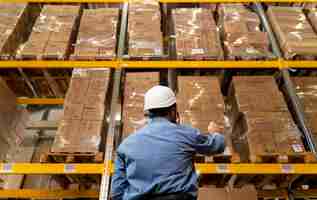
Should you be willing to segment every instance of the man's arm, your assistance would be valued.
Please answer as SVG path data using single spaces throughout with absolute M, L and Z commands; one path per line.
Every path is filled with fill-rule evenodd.
M 223 153 L 225 149 L 225 140 L 224 135 L 220 134 L 222 131 L 222 127 L 218 126 L 215 122 L 211 122 L 208 127 L 208 132 L 210 133 L 205 134 L 198 132 L 196 134 L 194 147 L 197 152 L 198 153 L 206 155 L 211 155 L 216 154 Z
M 119 153 L 118 152 L 115 161 L 115 169 L 114 173 L 112 177 L 112 181 L 111 194 L 112 200 L 122 200 L 125 191 L 128 186 L 128 182 L 126 178 L 126 169 L 125 167 L 123 155 L 122 155 Z

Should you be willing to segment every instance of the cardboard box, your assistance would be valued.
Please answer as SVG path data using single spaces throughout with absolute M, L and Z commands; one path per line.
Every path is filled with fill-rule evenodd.
M 103 129 L 105 122 L 105 114 L 108 108 L 106 98 L 109 94 L 110 69 L 73 69 L 73 75 L 69 89 L 66 96 L 64 107 L 64 120 L 60 125 L 51 150 L 53 152 L 90 152 L 95 153 L 99 151 L 99 146 L 103 137 L 104 132 Z
M 131 2 L 129 5 L 128 35 L 129 41 L 128 45 L 129 47 L 128 55 L 133 58 L 141 58 L 141 59 L 145 57 L 149 58 L 154 57 L 159 58 L 163 56 L 163 35 L 161 31 L 161 19 L 159 3 L 155 1 L 149 0 L 151 1 L 139 2 Z
M 41 59 L 43 55 L 44 58 L 57 59 L 61 60 L 67 58 L 70 52 L 70 45 L 72 42 L 72 32 L 75 31 L 78 24 L 78 20 L 81 10 L 81 6 L 69 5 L 45 5 L 42 10 L 41 15 L 37 19 L 33 28 L 33 30 L 27 42 L 20 47 L 19 54 L 20 58 L 30 58 Z
M 98 9 L 89 9 L 84 10 L 79 29 L 77 41 L 75 47 L 74 58 L 77 59 L 114 59 L 116 56 L 117 30 L 117 26 L 119 18 L 119 10 L 115 8 L 100 8 Z
M 214 199 L 221 200 L 257 200 L 257 194 L 256 189 L 252 186 L 247 186 L 240 189 L 236 189 L 236 188 L 231 190 L 224 188 L 212 188 L 204 187 L 199 189 L 198 198 L 198 200 L 210 200 Z
M 248 147 L 248 152 L 241 152 L 248 155 L 252 162 L 257 162 L 257 156 L 267 154 L 277 154 L 284 155 L 296 153 L 301 153 L 305 152 L 304 146 L 301 137 L 301 133 L 294 122 L 285 102 L 283 94 L 279 90 L 273 77 L 269 76 L 251 76 L 253 77 L 235 76 L 232 81 L 227 104 L 228 112 L 234 128 L 233 132 L 235 133 L 234 137 L 238 140 L 241 138 L 245 138 L 246 140 L 239 141 Z
M 262 31 L 260 24 L 260 19 L 258 15 L 242 4 L 221 4 L 218 10 L 219 14 L 219 25 L 224 43 L 225 53 L 227 58 L 232 59 L 243 59 L 247 60 L 260 59 L 270 59 L 274 57 L 271 51 L 267 33 Z
M 123 114 L 123 120 L 122 139 L 127 137 L 143 126 L 146 122 L 144 115 L 143 107 L 144 103 L 144 95 L 148 90 L 154 86 L 159 84 L 159 73 L 155 72 L 144 72 L 140 73 L 136 72 L 137 73 L 127 73 L 126 76 L 124 88 Z
M 286 7 L 270 6 L 267 12 L 269 20 L 276 35 L 285 57 L 288 59 L 292 59 L 298 56 L 305 60 L 308 56 L 316 56 L 317 44 L 317 35 L 313 29 L 313 28 L 303 12 L 302 8 L 298 7 Z M 308 15 L 311 21 L 314 21 L 314 14 L 311 13 Z
M 192 9 L 182 8 L 182 9 L 174 9 L 172 15 L 174 23 L 174 28 L 176 35 L 176 48 L 178 59 L 199 59 L 216 60 L 223 59 L 223 54 L 220 42 L 219 33 L 215 21 L 211 12 L 212 11 L 208 9 L 198 8 Z

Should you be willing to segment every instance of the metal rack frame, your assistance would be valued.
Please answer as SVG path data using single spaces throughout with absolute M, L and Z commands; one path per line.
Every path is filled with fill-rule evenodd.
M 88 68 L 114 68 L 114 82 L 107 142 L 105 161 L 103 164 L 49 164 L 27 163 L 0 163 L 0 174 L 33 174 L 37 175 L 44 174 L 102 174 L 102 183 L 100 192 L 93 190 L 89 191 L 57 190 L 29 190 L 25 189 L 17 190 L 0 190 L 0 197 L 22 198 L 45 198 L 49 197 L 70 198 L 99 198 L 103 200 L 109 199 L 109 194 L 111 175 L 113 168 L 113 156 L 121 120 L 118 116 L 121 116 L 121 107 L 117 104 L 120 96 L 121 79 L 125 69 L 132 68 L 169 68 L 169 78 L 173 76 L 173 69 L 180 68 L 184 69 L 201 68 L 232 69 L 280 69 L 284 80 L 290 93 L 295 96 L 289 77 L 288 68 L 317 68 L 317 61 L 288 61 L 283 59 L 281 55 L 277 44 L 273 42 L 273 49 L 279 58 L 278 60 L 266 61 L 178 61 L 174 60 L 170 61 L 129 61 L 123 60 L 124 50 L 124 43 L 126 36 L 126 32 L 128 5 L 128 0 L 0 0 L 0 3 L 23 3 L 27 2 L 32 3 L 124 3 L 121 26 L 117 59 L 113 61 L 9 61 L 0 61 L 0 69 L 18 68 L 25 69 L 30 68 L 34 69 L 51 68 Z M 251 174 L 284 174 L 317 175 L 317 164 L 255 164 L 251 163 L 239 164 L 196 164 L 196 169 L 201 174 L 232 174 L 236 175 Z M 170 3 L 247 3 L 251 2 L 255 3 L 257 9 L 262 10 L 260 3 L 267 2 L 272 2 L 317 3 L 317 0 L 209 0 L 159 0 L 164 5 Z M 50 105 L 61 105 L 65 102 L 63 98 L 17 98 L 17 104 Z M 305 120 L 303 116 L 301 106 L 297 98 L 293 98 L 292 104 L 295 106 L 299 115 L 302 119 L 301 124 L 304 128 L 304 135 L 309 138 L 311 136 L 305 125 Z M 268 32 L 270 36 L 271 41 L 274 40 L 273 33 Z M 311 150 L 315 152 L 315 147 L 310 144 Z M 281 191 L 278 194 L 285 196 L 285 191 Z M 263 192 L 262 195 L 270 196 L 270 194 Z M 260 13 L 260 17 L 265 17 Z

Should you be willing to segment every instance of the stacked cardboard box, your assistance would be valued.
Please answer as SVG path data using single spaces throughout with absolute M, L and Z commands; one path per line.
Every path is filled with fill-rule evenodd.
M 219 23 L 224 41 L 225 50 L 226 56 L 230 59 L 267 59 L 272 58 L 272 54 L 270 50 L 270 46 L 268 37 L 267 33 L 261 31 L 260 22 L 259 16 L 254 12 L 247 8 L 242 4 L 222 4 L 219 9 Z
M 316 77 L 293 77 L 292 80 L 296 89 L 297 94 L 303 106 L 305 114 L 305 117 L 307 121 L 307 124 L 311 131 L 316 142 L 317 140 L 317 120 L 316 122 L 317 116 L 317 106 L 316 108 L 317 102 L 317 82 Z
M 21 144 L 25 135 L 25 129 L 29 116 L 28 112 L 24 109 L 18 109 L 16 106 L 16 97 L 14 93 L 10 90 L 4 81 L 0 78 L 0 137 L 0 160 L 4 160 L 6 158 L 6 154 L 11 147 L 15 147 Z
M 254 200 L 258 199 L 257 197 L 257 193 L 256 189 L 252 186 L 246 186 L 242 188 L 227 189 L 225 188 L 218 188 L 204 187 L 199 189 L 198 198 L 198 200 L 210 200 L 214 199 L 221 200 Z
M 144 95 L 148 90 L 154 86 L 159 84 L 159 73 L 155 72 L 149 72 L 147 73 L 127 73 L 125 82 L 124 91 L 123 114 L 123 127 L 122 138 L 125 138 L 135 131 L 140 128 L 146 123 L 146 119 L 144 116 L 143 106 L 144 104 Z
M 230 108 L 230 120 L 233 125 L 236 140 L 243 138 L 248 139 L 241 142 L 248 146 L 249 152 L 250 153 L 249 157 L 252 162 L 257 162 L 261 156 L 271 154 L 286 155 L 294 153 L 303 153 L 305 150 L 301 138 L 301 134 L 293 121 L 291 114 L 289 112 L 282 93 L 279 90 L 273 77 L 269 76 L 255 76 L 251 77 L 243 76 L 238 76 L 233 78 L 229 92 L 228 108 Z M 241 116 L 244 116 L 243 120 L 241 120 Z
M 74 33 L 78 26 L 78 21 L 81 10 L 80 6 L 58 5 L 45 5 L 42 10 L 41 14 L 37 19 L 32 32 L 27 42 L 21 46 L 18 57 L 20 57 L 23 59 L 58 59 L 60 60 L 65 59 L 69 56 L 71 45 L 74 39 Z
M 178 59 L 191 59 L 218 60 L 223 58 L 223 54 L 219 36 L 218 28 L 217 27 L 211 11 L 210 9 L 199 8 L 191 9 L 184 8 L 182 9 L 177 9 L 173 10 L 173 15 L 174 27 L 176 35 L 176 51 Z
M 211 121 L 213 121 L 220 125 L 225 127 L 224 132 L 226 139 L 227 144 L 227 148 L 224 153 L 227 155 L 231 155 L 233 151 L 231 139 L 231 128 L 229 123 L 227 123 L 226 117 L 224 114 L 225 110 L 224 105 L 224 100 L 220 89 L 220 85 L 219 81 L 217 77 L 189 76 L 179 76 L 178 79 L 177 107 L 180 114 L 181 123 L 184 124 L 188 124 L 188 125 L 198 129 L 202 132 L 208 133 L 208 126 Z
M 119 14 L 119 10 L 115 8 L 101 8 L 97 9 L 84 10 L 80 26 L 76 45 L 75 46 L 74 59 L 89 60 L 111 60 L 115 58 L 116 54 L 117 28 Z
M 163 56 L 163 41 L 161 29 L 161 17 L 159 3 L 154 0 L 148 0 L 144 1 L 134 1 L 130 2 L 129 7 L 128 33 L 129 39 L 129 51 L 128 53 L 130 57 L 138 59 L 153 58 L 159 58 Z
M 99 151 L 99 146 L 103 137 L 103 129 L 105 114 L 107 108 L 106 103 L 106 98 L 108 93 L 110 73 L 109 69 L 74 69 L 70 85 L 65 99 L 64 110 L 64 116 L 58 128 L 54 143 L 51 150 L 53 152 L 91 152 L 95 153 Z
M 302 8 L 296 7 L 284 7 L 272 6 L 267 10 L 268 17 L 286 59 L 291 59 L 296 58 L 310 58 L 310 56 L 317 56 L 317 36 L 308 20 L 303 12 Z
M 1 32 L 0 39 L 0 56 L 13 56 L 18 47 L 19 44 L 22 43 L 31 27 L 34 20 L 39 11 L 40 10 L 36 7 L 29 6 L 26 4 L 2 3 L 0 6 L 0 34 Z

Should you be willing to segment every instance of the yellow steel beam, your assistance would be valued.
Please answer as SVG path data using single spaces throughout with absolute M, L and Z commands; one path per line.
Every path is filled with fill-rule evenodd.
M 201 174 L 298 174 L 317 175 L 317 164 L 216 164 L 196 164 L 196 170 Z M 105 169 L 106 165 L 104 164 L 49 164 L 27 163 L 15 163 L 11 164 L 0 164 L 0 174 L 101 174 L 105 172 L 113 173 L 113 165 L 111 165 L 110 169 Z
M 16 102 L 17 104 L 34 105 L 63 105 L 64 101 L 64 99 L 62 98 L 17 98 Z
M 113 68 L 118 67 L 119 61 L 47 61 L 43 60 L 41 61 L 0 61 L 0 68 L 8 69 L 13 68 Z
M 120 63 L 120 67 L 125 68 L 278 68 L 281 62 L 277 61 L 124 61 Z
M 285 68 L 317 68 L 317 61 L 313 60 L 309 61 L 283 61 L 283 64 Z
M 15 189 L 17 190 L 11 189 L 7 189 L 9 190 L 0 190 L 0 198 L 4 198 L 31 199 L 60 199 L 87 198 L 98 198 L 100 193 L 96 190 L 59 190 L 29 189 Z
M 28 163 L 9 163 L 7 164 L 0 164 L 0 174 L 54 174 L 100 174 L 104 173 L 104 164 L 50 164 Z
M 286 68 L 290 67 L 303 68 L 317 68 L 317 61 L 294 61 L 275 60 L 271 61 L 0 61 L 0 69 L 17 68 L 30 68 L 34 69 L 39 68 L 99 68 L 228 68 L 232 69 L 237 68 L 244 68 L 249 69 L 259 68 L 263 69 L 270 68 Z

